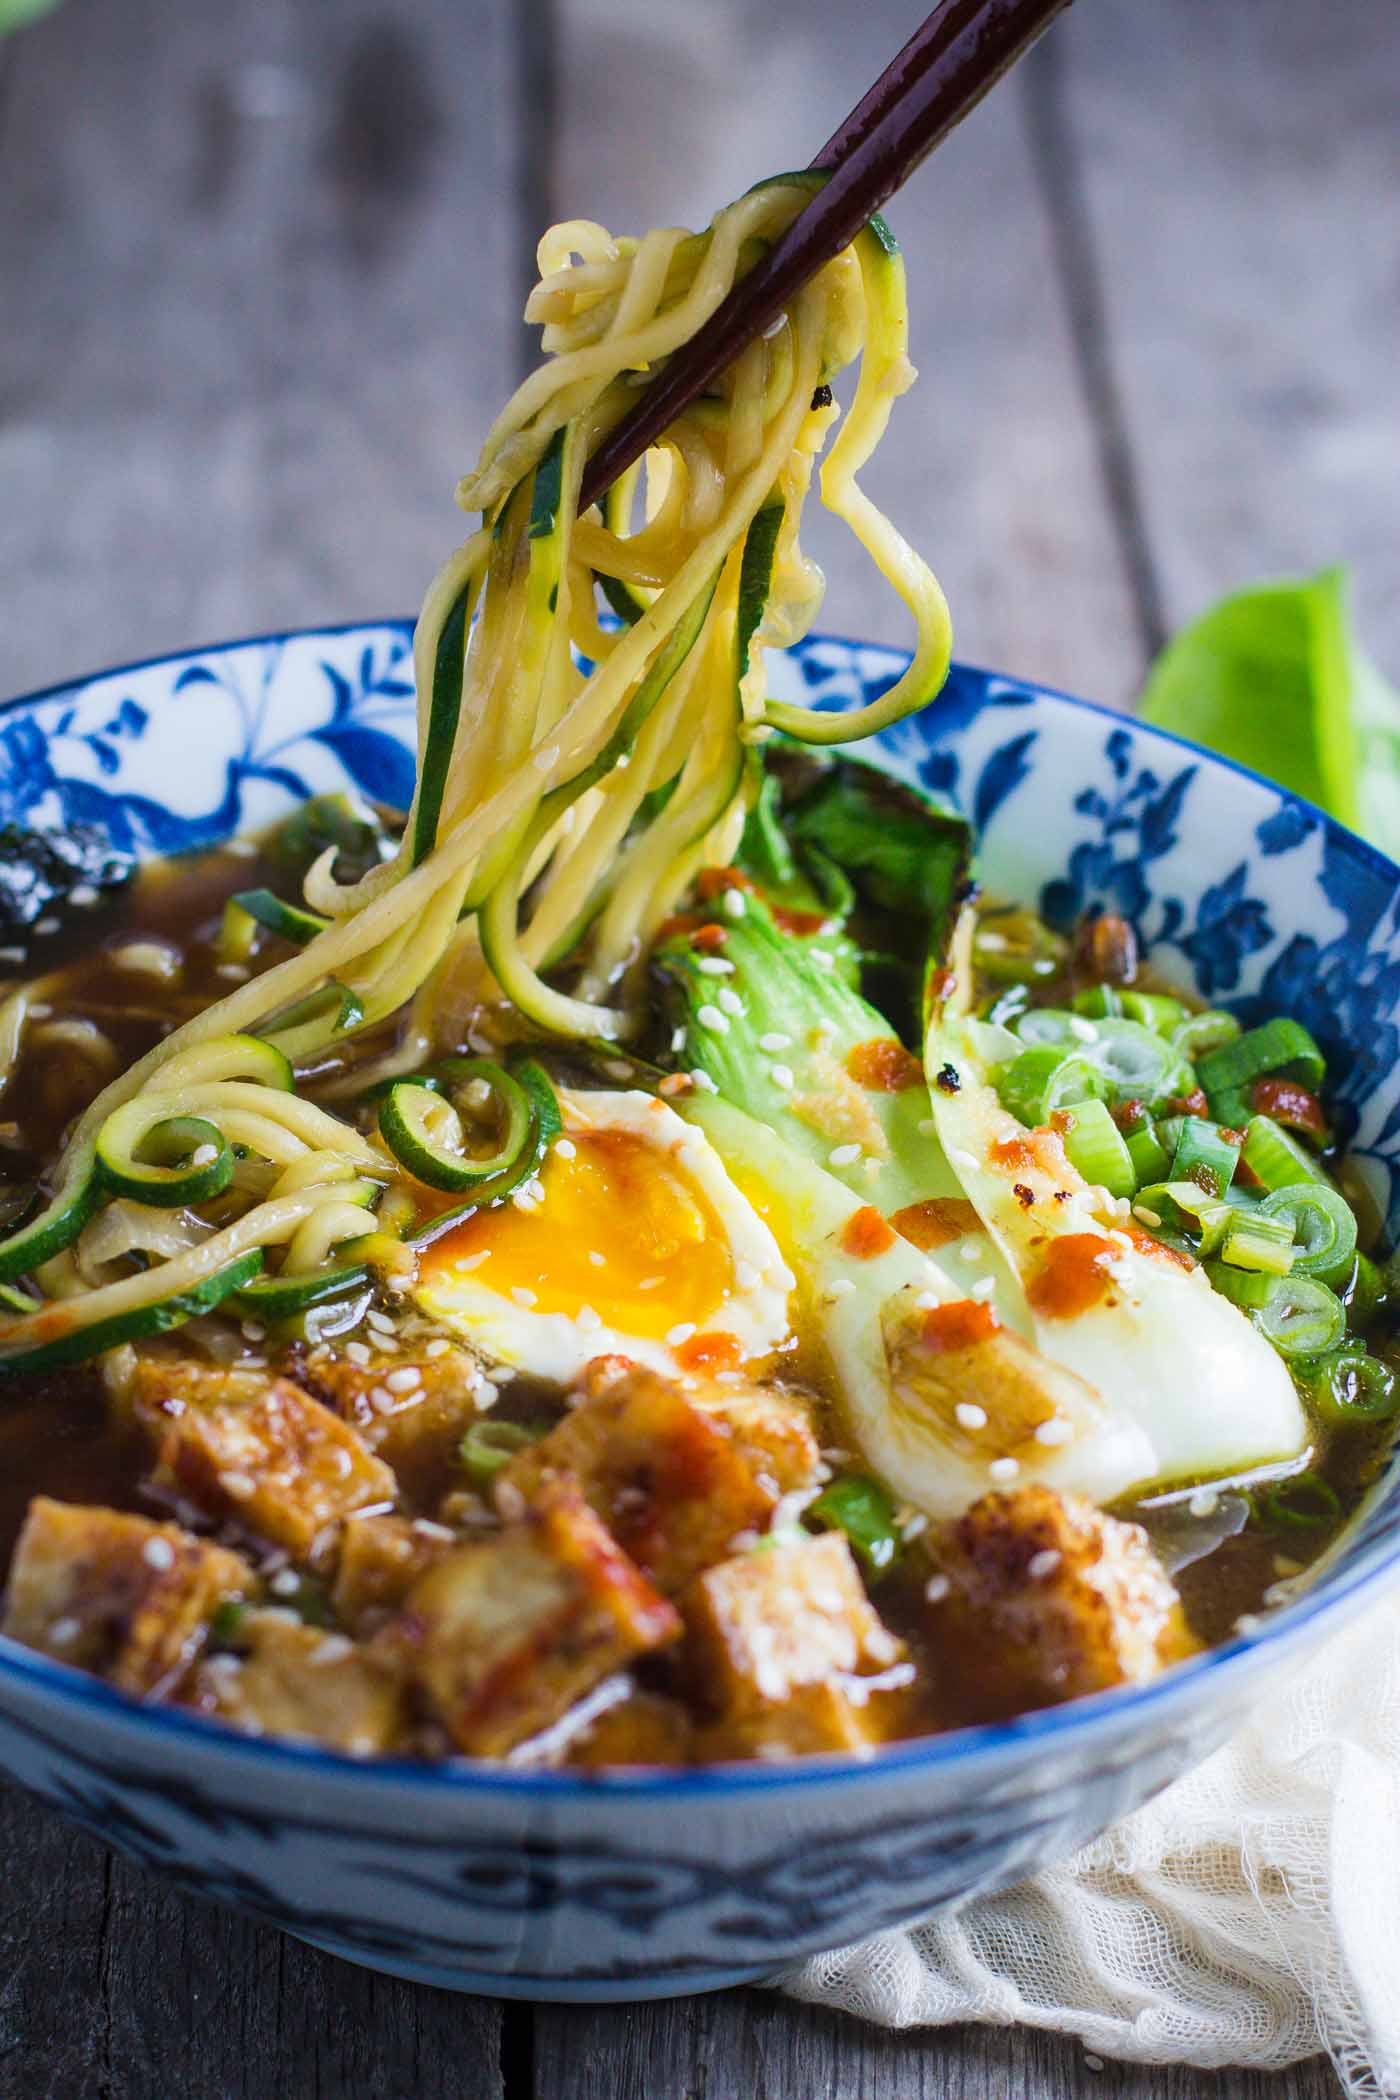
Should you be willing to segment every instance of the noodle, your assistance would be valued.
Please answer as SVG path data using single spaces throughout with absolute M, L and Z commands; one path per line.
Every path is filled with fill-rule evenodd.
M 749 748 L 777 730 L 817 744 L 863 736 L 929 700 L 945 677 L 951 645 L 946 605 L 933 575 L 855 481 L 911 376 L 902 261 L 879 220 L 797 293 L 778 323 L 674 422 L 646 461 L 585 516 L 577 508 L 585 460 L 634 402 L 636 382 L 702 328 L 742 274 L 803 208 L 813 177 L 781 177 L 748 193 L 697 236 L 673 228 L 622 241 L 590 222 L 567 222 L 545 234 L 526 318 L 541 324 L 546 358 L 499 415 L 458 498 L 483 519 L 430 584 L 414 636 L 419 775 L 400 850 L 354 884 L 337 883 L 333 847 L 308 872 L 304 900 L 329 923 L 298 953 L 196 1015 L 109 1085 L 73 1129 L 44 1218 L 64 1218 L 92 1177 L 95 1149 L 115 1110 L 150 1096 L 151 1124 L 194 1117 L 247 1154 L 236 1187 L 257 1192 L 257 1159 L 292 1172 L 314 1157 L 327 1176 L 259 1202 L 210 1237 L 127 1278 L 3 1324 L 0 1349 L 184 1289 L 245 1249 L 291 1244 L 283 1269 L 316 1267 L 372 1222 L 329 1169 L 393 1176 L 385 1155 L 348 1123 L 221 1061 L 230 1039 L 256 1035 L 302 1062 L 412 1005 L 411 1053 L 433 1038 L 433 1002 L 451 957 L 477 938 L 500 988 L 537 1031 L 623 1041 L 638 1027 L 636 958 L 700 867 L 733 852 L 753 787 Z M 820 576 L 798 547 L 798 522 L 817 453 L 835 417 L 828 381 L 859 357 L 854 402 L 819 477 L 823 502 L 844 520 L 909 608 L 917 630 L 911 665 L 881 698 L 850 715 L 823 714 L 768 698 L 763 650 L 800 634 L 820 604 Z M 17 1056 L 26 1007 L 21 991 L 0 1012 L 0 1075 Z M 599 622 L 598 592 L 623 613 L 620 627 Z M 568 990 L 546 980 L 567 958 L 575 979 Z M 378 1074 L 403 1070 L 402 1051 L 376 1062 Z M 644 518 L 630 529 L 643 484 Z

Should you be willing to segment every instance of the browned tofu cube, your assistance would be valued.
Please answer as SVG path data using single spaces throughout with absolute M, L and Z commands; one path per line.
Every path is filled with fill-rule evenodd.
M 591 1367 L 585 1378 L 585 1399 L 543 1438 L 513 1459 L 498 1481 L 498 1500 L 505 1513 L 514 1508 L 517 1494 L 530 1504 L 550 1474 L 571 1474 L 620 1545 L 665 1593 L 672 1595 L 704 1567 L 725 1556 L 738 1535 L 764 1526 L 778 1497 L 774 1487 L 761 1485 L 733 1437 L 678 1387 L 652 1372 L 615 1357 Z
M 250 1733 L 300 1738 L 353 1755 L 379 1754 L 392 1747 L 402 1728 L 403 1702 L 400 1682 L 382 1663 L 341 1633 L 310 1627 L 285 1611 L 273 1609 L 249 1612 L 238 1627 L 238 1652 L 205 1657 L 196 1667 L 189 1703 Z
M 298 1560 L 315 1563 L 330 1558 L 338 1524 L 355 1509 L 393 1503 L 397 1486 L 391 1469 L 369 1451 L 355 1430 L 287 1379 L 267 1379 L 253 1397 L 214 1398 L 207 1383 L 192 1384 L 187 1398 L 175 1394 L 153 1417 L 161 1425 L 152 1485 L 161 1494 L 187 1502 L 216 1519 L 234 1519 L 242 1529 L 287 1549 Z M 150 1419 L 142 1408 L 137 1419 Z
M 679 1637 L 678 1615 L 620 1548 L 587 1504 L 576 1483 L 563 1477 L 547 1480 L 523 1517 L 489 1541 L 464 1545 L 448 1553 L 413 1586 L 402 1614 L 379 1638 L 405 1663 L 454 1741 L 466 1752 L 498 1756 L 551 1724 L 601 1679 Z
M 204 1640 L 210 1617 L 222 1600 L 244 1594 L 252 1585 L 252 1572 L 238 1555 L 200 1540 L 179 1527 L 108 1509 L 68 1505 L 40 1496 L 32 1502 L 12 1560 L 2 1631 L 11 1637 L 50 1656 L 104 1676 L 120 1688 L 139 1695 L 162 1694 L 179 1678 Z
M 393 1354 L 377 1352 L 365 1366 L 339 1356 L 308 1366 L 303 1381 L 353 1426 L 369 1449 L 393 1468 L 412 1500 L 420 1506 L 434 1504 L 458 1469 L 458 1445 L 478 1411 L 475 1395 L 483 1384 L 481 1371 L 467 1352 L 452 1347 L 433 1357 L 407 1346 Z
M 686 1707 L 677 1699 L 646 1691 L 636 1691 L 608 1708 L 567 1744 L 567 1763 L 592 1769 L 621 1766 L 676 1766 L 692 1762 L 694 1729 Z
M 708 1382 L 692 1398 L 695 1404 L 726 1429 L 761 1485 L 783 1495 L 804 1490 L 814 1482 L 820 1462 L 820 1446 L 809 1403 L 796 1393 L 774 1388 L 724 1386 Z
M 342 1528 L 331 1602 L 338 1618 L 357 1628 L 372 1625 L 400 1607 L 416 1580 L 459 1541 L 444 1525 L 411 1521 L 399 1514 L 351 1514 Z
M 1144 1682 L 1189 1645 L 1176 1593 L 1141 1526 L 1113 1519 L 1078 1497 L 1062 1497 L 1046 1485 L 1031 1485 L 982 1497 L 940 1541 L 931 1622 L 940 1649 L 959 1677 L 960 1691 L 972 1693 L 988 1717 L 1051 1704 L 1117 1685 Z
M 750 1553 L 712 1568 L 698 1578 L 682 1600 L 689 1633 L 689 1659 L 700 1701 L 712 1720 L 703 1745 L 709 1757 L 770 1756 L 861 1747 L 889 1733 L 884 1702 L 908 1673 L 902 1644 L 884 1626 L 868 1600 L 844 1535 L 834 1532 Z

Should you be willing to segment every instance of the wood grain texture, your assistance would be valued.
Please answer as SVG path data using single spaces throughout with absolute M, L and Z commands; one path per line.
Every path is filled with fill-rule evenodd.
M 613 2011 L 538 2008 L 535 2023 L 535 2100 L 745 2100 L 1336 2100 L 1338 2086 L 1325 2060 L 1302 2064 L 1280 2074 L 1145 2069 L 1089 2057 L 1080 2043 L 1027 2029 L 968 2028 L 895 2034 L 864 2027 L 826 2011 L 751 1991 Z
M 428 578 L 466 527 L 450 493 L 515 374 L 520 283 L 514 8 L 429 0 L 398 10 L 373 0 L 72 1 L 14 41 L 0 142 L 0 576 L 0 691 L 222 635 L 415 609 Z
M 862 482 L 934 564 L 952 603 L 959 654 L 1116 701 L 1132 691 L 1141 669 L 1130 591 L 1101 487 L 1093 426 L 1074 354 L 1045 197 L 1034 169 L 1023 85 L 1014 80 L 980 107 L 893 204 L 890 216 L 908 258 L 913 357 L 924 377 L 894 409 L 888 438 Z M 629 230 L 653 223 L 704 224 L 715 208 L 763 175 L 807 161 L 924 13 L 923 0 L 871 0 L 857 8 L 813 8 L 804 0 L 772 0 L 760 8 L 719 0 L 697 10 L 689 0 L 572 0 L 564 12 L 555 208 Z M 822 624 L 894 643 L 908 638 L 904 611 L 847 535 L 812 508 L 803 536 L 830 579 Z
M 1145 8 L 1138 0 L 1096 0 L 1071 11 L 1055 34 L 1061 78 L 1060 144 L 1078 168 L 1107 336 L 1106 358 L 1128 435 L 1146 542 L 1167 627 L 1174 627 L 1227 589 L 1258 578 L 1347 562 L 1353 571 L 1361 633 L 1391 679 L 1400 679 L 1400 597 L 1395 578 L 1396 465 L 1400 455 L 1400 40 L 1393 0 L 1179 1 Z

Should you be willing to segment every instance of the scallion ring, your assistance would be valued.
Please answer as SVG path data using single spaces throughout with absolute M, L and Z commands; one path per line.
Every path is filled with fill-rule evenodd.
M 1348 1342 L 1325 1354 L 1293 1362 L 1294 1379 L 1320 1418 L 1332 1427 L 1344 1427 L 1390 1419 L 1400 1406 L 1400 1388 L 1393 1370 L 1359 1344 Z
M 1320 1183 L 1289 1184 L 1271 1191 L 1260 1206 L 1260 1215 L 1287 1220 L 1297 1247 L 1293 1268 L 1294 1274 L 1314 1276 L 1332 1287 L 1349 1281 L 1357 1244 L 1356 1218 L 1340 1192 Z
M 1336 1346 L 1345 1332 L 1345 1311 L 1336 1295 L 1315 1277 L 1291 1276 L 1276 1279 L 1253 1317 L 1262 1334 L 1280 1354 L 1290 1359 L 1321 1354 Z

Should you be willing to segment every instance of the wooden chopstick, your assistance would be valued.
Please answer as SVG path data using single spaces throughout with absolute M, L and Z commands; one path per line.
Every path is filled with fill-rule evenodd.
M 828 180 L 774 246 L 732 290 L 704 328 L 677 352 L 588 461 L 582 480 L 581 508 L 595 502 L 685 408 L 784 308 L 804 281 L 841 251 L 943 137 L 974 107 L 1070 0 L 942 0 L 817 155 L 812 167 L 830 171 Z

